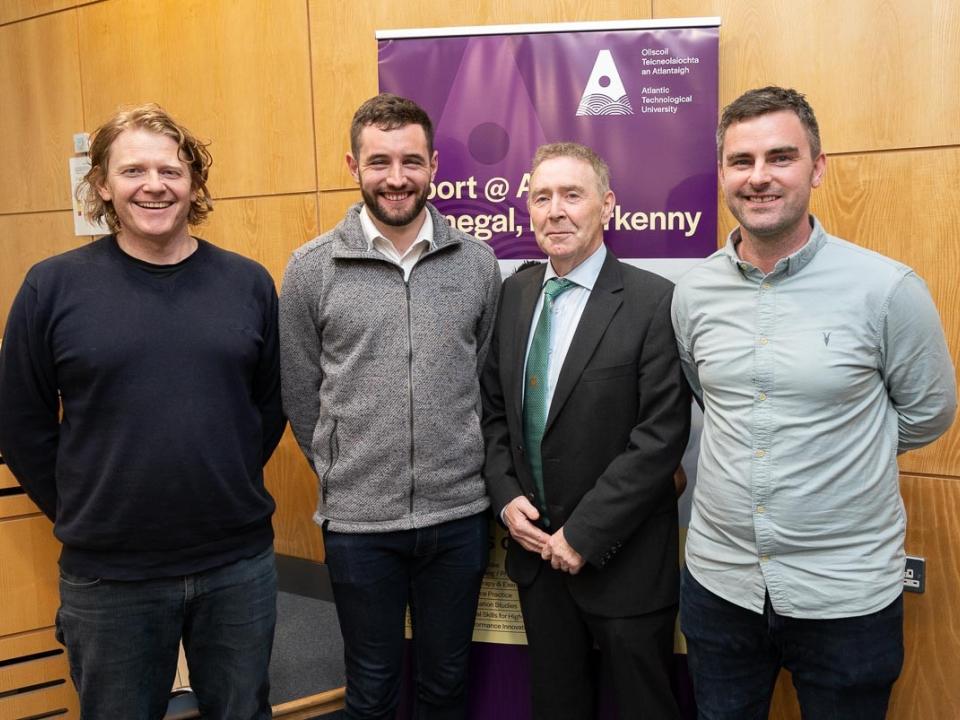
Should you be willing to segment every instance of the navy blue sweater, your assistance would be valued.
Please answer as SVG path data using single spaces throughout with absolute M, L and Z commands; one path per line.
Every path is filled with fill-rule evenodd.
M 276 293 L 270 275 L 257 263 L 204 242 L 186 261 L 170 268 L 146 267 L 121 251 L 112 235 L 81 248 L 40 262 L 29 271 L 11 309 L 0 354 L 0 452 L 30 497 L 55 523 L 55 533 L 64 545 L 60 565 L 69 574 L 125 580 L 182 575 L 213 568 L 260 552 L 272 543 L 271 515 L 275 504 L 264 488 L 262 468 L 278 443 L 285 423 L 280 399 Z

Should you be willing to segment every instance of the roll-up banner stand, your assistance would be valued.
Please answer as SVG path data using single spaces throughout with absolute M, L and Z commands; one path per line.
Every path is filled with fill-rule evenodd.
M 545 258 L 537 247 L 526 204 L 531 159 L 539 144 L 572 140 L 590 146 L 608 163 L 617 203 L 605 233 L 606 246 L 621 259 L 673 279 L 717 249 L 717 170 L 715 136 L 718 112 L 719 17 L 660 20 L 392 30 L 377 31 L 380 89 L 414 99 L 434 121 L 439 168 L 429 197 L 450 224 L 492 245 L 506 276 L 523 260 Z M 470 684 L 471 718 L 529 718 L 529 693 L 525 641 L 516 590 L 503 571 L 504 532 L 497 526 L 491 535 L 491 560 L 478 609 Z M 691 482 L 681 502 L 681 526 L 688 522 L 701 417 L 695 413 L 695 432 L 683 462 Z

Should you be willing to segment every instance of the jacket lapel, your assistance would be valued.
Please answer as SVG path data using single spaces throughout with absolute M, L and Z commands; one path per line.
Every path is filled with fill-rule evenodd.
M 549 410 L 545 430 L 546 434 L 576 385 L 584 369 L 602 338 L 610 322 L 623 302 L 621 294 L 623 287 L 621 273 L 618 259 L 608 250 L 605 260 L 583 312 L 572 340 L 559 375 Z

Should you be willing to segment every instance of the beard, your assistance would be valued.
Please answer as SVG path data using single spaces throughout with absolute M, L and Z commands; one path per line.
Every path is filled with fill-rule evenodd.
M 419 194 L 415 196 L 415 201 L 410 211 L 389 212 L 379 204 L 379 199 L 377 195 L 369 191 L 361 186 L 361 192 L 365 205 L 375 218 L 386 225 L 394 227 L 402 227 L 407 225 L 417 217 L 425 206 L 429 192 L 429 186 L 424 187 Z

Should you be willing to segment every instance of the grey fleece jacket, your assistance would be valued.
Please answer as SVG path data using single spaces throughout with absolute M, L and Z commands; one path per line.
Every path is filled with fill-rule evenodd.
M 492 332 L 500 290 L 500 273 L 494 254 L 488 245 L 449 227 L 441 214 L 430 204 L 435 236 L 405 282 L 401 268 L 369 246 L 360 225 L 358 203 L 338 226 L 296 250 L 287 266 L 280 301 L 280 329 L 283 405 L 298 443 L 320 479 L 320 498 L 314 520 L 336 532 L 383 532 L 429 526 L 479 513 L 489 506 L 481 473 L 484 455 L 480 423 L 479 375 Z

